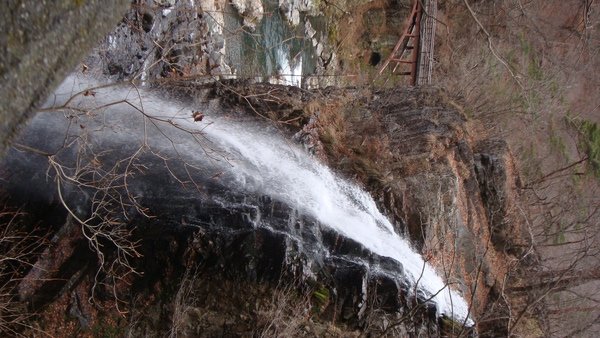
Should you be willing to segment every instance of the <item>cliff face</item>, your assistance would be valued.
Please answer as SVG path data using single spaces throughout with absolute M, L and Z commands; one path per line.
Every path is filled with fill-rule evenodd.
M 51 247 L 41 246 L 30 259 L 35 268 L 24 272 L 15 290 L 31 310 L 42 310 L 38 322 L 44 330 L 128 330 L 132 332 L 184 332 L 209 336 L 217 331 L 244 336 L 261 331 L 267 333 L 346 335 L 361 332 L 401 335 L 411 333 L 433 336 L 471 332 L 460 323 L 436 317 L 437 307 L 403 275 L 404 264 L 376 254 L 360 243 L 328 228 L 304 211 L 268 195 L 247 193 L 231 187 L 229 174 L 203 163 L 211 157 L 195 160 L 182 150 L 202 147 L 177 125 L 149 119 L 160 125 L 149 128 L 129 121 L 116 109 L 100 118 L 77 113 L 67 116 L 50 112 L 38 115 L 25 130 L 16 149 L 10 151 L 2 166 L 6 180 L 2 187 L 14 206 L 24 205 L 29 215 L 23 226 L 41 225 L 43 229 L 54 229 Z M 464 116 L 436 89 L 429 88 L 380 91 L 334 89 L 310 92 L 284 86 L 254 85 L 232 81 L 198 89 L 195 85 L 182 83 L 164 92 L 185 97 L 183 87 L 187 89 L 189 103 L 200 97 L 211 102 L 211 112 L 265 127 L 264 116 L 276 122 L 272 132 L 292 135 L 316 155 L 348 177 L 363 183 L 399 232 L 404 234 L 454 289 L 459 290 L 471 304 L 469 310 L 481 334 L 498 335 L 506 326 L 500 315 L 507 307 L 501 298 L 510 253 L 518 246 L 518 220 L 513 212 L 517 179 L 513 174 L 511 155 L 503 141 L 473 138 Z M 175 149 L 153 139 L 135 138 L 135 134 L 165 134 L 163 142 L 177 139 Z M 135 324 L 116 320 L 114 309 L 130 312 Z M 55 313 L 70 313 L 67 321 L 54 320 Z M 119 129 L 122 136 L 106 138 Z M 280 310 L 282 317 L 270 318 Z M 76 224 L 86 218 L 84 227 Z M 285 326 L 293 319 L 295 327 Z
M 503 297 L 507 273 L 527 245 L 522 233 L 523 216 L 518 211 L 520 182 L 510 150 L 504 141 L 497 139 L 480 139 L 455 103 L 448 99 L 444 92 L 434 88 L 402 88 L 383 91 L 330 89 L 314 93 L 303 108 L 306 115 L 298 117 L 299 103 L 295 101 L 286 101 L 287 91 L 271 91 L 271 103 L 253 99 L 262 89 L 237 88 L 233 92 L 249 97 L 251 101 L 241 100 L 247 105 L 277 114 L 270 115 L 272 119 L 282 121 L 303 117 L 306 122 L 291 128 L 297 131 L 295 138 L 302 141 L 308 150 L 345 174 L 361 182 L 377 200 L 379 205 L 396 223 L 396 227 L 410 239 L 416 248 L 471 301 L 471 310 L 479 324 L 479 334 L 492 336 L 506 334 L 507 324 L 503 315 L 510 305 Z M 291 102 L 274 108 L 272 101 Z
M 206 85 L 206 77 L 229 71 L 219 51 L 224 43 L 210 29 L 208 15 L 219 8 L 196 8 L 192 2 L 145 2 L 132 9 L 114 32 L 85 60 L 87 74 L 106 76 L 112 80 L 133 79 L 154 88 L 156 97 L 174 97 L 173 106 L 184 112 L 182 120 L 146 116 L 143 109 L 132 113 L 139 119 L 122 118 L 118 110 L 90 109 L 77 105 L 39 114 L 25 129 L 1 166 L 7 206 L 22 207 L 28 216 L 4 222 L 44 238 L 48 242 L 26 241 L 36 243 L 25 259 L 27 267 L 15 269 L 8 287 L 19 296 L 7 301 L 16 308 L 14 318 L 33 311 L 35 327 L 54 334 L 100 335 L 134 335 L 235 336 L 262 335 L 357 336 L 363 333 L 395 336 L 416 335 L 436 336 L 480 334 L 493 336 L 505 333 L 504 275 L 521 244 L 516 190 L 518 183 L 509 149 L 503 141 L 479 139 L 460 110 L 442 91 L 432 88 L 302 90 L 282 86 L 223 80 Z M 222 114 L 228 119 L 244 121 L 302 144 L 311 154 L 368 190 L 399 233 L 403 233 L 452 288 L 464 294 L 478 328 L 463 327 L 466 323 L 439 316 L 428 294 L 411 284 L 404 274 L 404 263 L 374 253 L 360 243 L 321 224 L 315 216 L 266 194 L 237 191 L 223 172 L 184 155 L 191 149 L 206 155 L 204 160 L 230 160 L 201 141 L 203 133 L 189 133 L 179 122 L 193 119 L 210 129 L 210 114 Z M 383 3 L 361 4 L 360 17 L 387 22 Z M 321 45 L 320 66 L 342 67 L 331 50 Z M 75 101 L 94 102 L 102 90 L 82 88 Z M 150 135 L 164 137 L 162 144 L 153 143 Z M 16 332 L 29 334 L 28 328 L 16 326 Z
M 17 146 L 9 152 L 2 164 L 5 181 L 3 188 L 12 205 L 23 205 L 29 216 L 21 226 L 26 227 L 41 223 L 41 229 L 54 229 L 50 246 L 42 245 L 28 258 L 33 267 L 22 271 L 14 287 L 20 299 L 32 310 L 43 309 L 39 322 L 43 330 L 83 329 L 88 331 L 113 317 L 85 304 L 80 299 L 91 299 L 96 306 L 110 306 L 138 313 L 139 325 L 127 326 L 113 323 L 115 328 L 154 331 L 180 330 L 172 322 L 178 320 L 208 336 L 223 319 L 228 323 L 222 329 L 237 335 L 246 335 L 260 329 L 270 333 L 272 323 L 268 317 L 282 305 L 290 308 L 282 321 L 295 320 L 302 328 L 310 317 L 326 325 L 343 324 L 351 330 L 364 329 L 398 335 L 409 333 L 437 336 L 445 328 L 437 319 L 443 309 L 428 299 L 434 296 L 430 290 L 412 285 L 415 281 L 404 269 L 414 261 L 400 261 L 378 254 L 364 242 L 322 223 L 320 214 L 310 213 L 303 204 L 293 203 L 268 189 L 250 190 L 234 181 L 241 172 L 257 165 L 259 160 L 238 159 L 234 154 L 199 156 L 194 150 L 217 148 L 218 139 L 204 145 L 196 140 L 179 117 L 177 125 L 159 117 L 181 109 L 175 102 L 155 108 L 150 97 L 145 97 L 145 114 L 119 106 L 98 112 L 86 107 L 86 101 L 103 107 L 101 89 L 89 89 L 95 91 L 92 99 L 82 93 L 62 115 L 60 107 L 38 115 L 23 132 Z M 228 108 L 209 94 L 214 114 L 224 115 L 225 120 L 244 120 L 246 128 L 254 129 L 253 124 L 270 128 L 264 121 L 256 121 L 255 114 L 286 113 L 287 102 L 280 100 L 281 109 L 270 111 L 236 105 Z M 259 171 L 243 179 L 244 185 L 251 186 L 260 181 L 260 175 L 279 188 L 278 175 L 293 176 L 295 167 L 289 166 L 289 172 L 272 175 Z M 256 294 L 261 291 L 291 298 L 288 304 L 271 303 L 264 294 Z M 52 320 L 55 311 L 70 313 L 80 324 Z M 213 166 L 221 155 L 235 163 L 233 171 Z M 255 90 L 268 90 L 272 93 L 294 91 L 286 87 L 258 85 Z M 215 313 L 213 318 L 194 318 L 190 312 Z M 200 292 L 193 300 L 180 298 L 180 292 Z M 213 122 L 207 116 L 203 133 L 212 134 Z M 261 170 L 277 169 L 276 163 L 261 163 Z M 219 301 L 209 301 L 213 291 L 219 293 Z M 238 310 L 234 304 L 242 301 L 250 305 Z M 293 100 L 297 106 L 302 112 L 303 100 Z M 241 287 L 237 290 L 221 289 L 225 285 Z M 243 293 L 231 298 L 227 290 Z M 223 97 L 222 87 L 211 90 Z M 249 141 L 266 142 L 258 136 Z M 301 191 L 305 182 L 295 181 Z M 155 322 L 151 317 L 165 311 Z M 431 284 L 427 274 L 422 284 Z M 141 117 L 145 122 L 140 125 L 134 122 Z M 292 190 L 292 199 L 301 198 Z M 308 331 L 321 329 L 310 325 Z M 146 114 L 160 114 L 155 119 Z M 345 222 L 342 214 L 336 221 Z M 147 304 L 141 309 L 136 302 Z M 307 189 L 323 189 L 319 185 Z M 361 203 L 355 207 L 369 208 Z
M 481 334 L 502 335 L 507 326 L 500 317 L 509 304 L 499 298 L 505 286 L 509 260 L 516 258 L 523 245 L 520 226 L 522 221 L 515 210 L 519 203 L 518 190 L 519 180 L 515 172 L 512 156 L 505 142 L 500 140 L 477 139 L 464 116 L 436 90 L 424 88 L 406 93 L 390 93 L 389 101 L 375 104 L 376 109 L 382 112 L 382 126 L 390 140 L 391 160 L 389 169 L 395 180 L 392 187 L 384 193 L 383 202 L 396 216 L 406 220 L 407 226 L 406 232 L 433 264 L 451 279 L 456 278 L 461 289 L 471 300 L 472 311 L 481 324 L 479 328 Z

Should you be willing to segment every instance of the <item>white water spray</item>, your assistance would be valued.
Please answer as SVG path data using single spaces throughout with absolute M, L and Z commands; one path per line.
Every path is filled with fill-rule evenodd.
M 250 193 L 264 194 L 286 203 L 315 218 L 328 227 L 361 244 L 378 255 L 393 258 L 403 265 L 408 279 L 414 285 L 419 280 L 418 287 L 431 295 L 440 313 L 473 326 L 473 321 L 468 318 L 469 307 L 464 299 L 457 293 L 449 288 L 428 263 L 412 249 L 407 241 L 396 233 L 391 223 L 377 208 L 371 196 L 359 187 L 337 176 L 328 168 L 311 157 L 301 148 L 259 127 L 239 123 L 216 117 L 218 113 L 207 115 L 200 124 L 192 121 L 190 110 L 171 102 L 164 101 L 138 90 L 120 87 L 110 87 L 95 91 L 95 97 L 82 97 L 78 104 L 82 107 L 92 107 L 122 100 L 126 100 L 141 109 L 149 116 L 166 116 L 180 127 L 195 129 L 202 127 L 204 136 L 210 140 L 212 147 L 228 156 L 229 161 L 213 161 L 227 178 L 235 180 L 237 189 Z M 86 79 L 69 77 L 53 97 L 53 103 L 64 101 L 73 93 L 93 85 Z M 206 154 L 198 149 L 197 144 L 189 140 L 176 140 L 175 146 L 178 152 L 199 161 L 206 161 Z M 164 136 L 163 131 L 150 137 L 153 144 L 159 144 Z M 105 116 L 103 123 L 110 123 L 110 116 Z M 127 105 L 120 105 L 122 109 L 127 109 Z M 124 120 L 118 119 L 120 126 Z M 164 128 L 173 128 L 166 124 Z
M 213 125 L 205 130 L 208 137 L 228 153 L 237 154 L 240 162 L 229 169 L 229 173 L 248 191 L 265 194 L 285 202 L 314 217 L 324 224 L 347 237 L 352 239 L 379 255 L 392 258 L 402 263 L 412 284 L 419 280 L 420 287 L 432 295 L 442 314 L 464 321 L 468 313 L 468 306 L 464 299 L 448 287 L 429 264 L 425 263 L 422 257 L 413 251 L 408 242 L 397 234 L 388 219 L 378 210 L 374 201 L 369 194 L 356 185 L 338 177 L 328 168 L 307 155 L 304 150 L 290 144 L 286 141 L 234 123 L 211 119 Z M 473 323 L 468 319 L 467 324 Z

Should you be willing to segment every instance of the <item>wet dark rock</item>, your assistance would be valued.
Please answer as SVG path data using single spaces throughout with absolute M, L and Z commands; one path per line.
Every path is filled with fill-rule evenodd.
M 402 263 L 374 254 L 357 242 L 334 232 L 311 217 L 272 197 L 238 191 L 225 179 L 214 179 L 210 171 L 189 171 L 194 184 L 181 184 L 173 177 L 186 172 L 183 159 L 171 160 L 167 169 L 164 160 L 147 152 L 139 155 L 137 159 L 145 168 L 129 178 L 126 191 L 119 187 L 121 196 L 134 195 L 138 203 L 146 208 L 151 217 L 145 217 L 131 206 L 120 209 L 122 214 L 114 220 L 126 222 L 133 230 L 133 240 L 139 243 L 140 258 L 131 258 L 135 269 L 144 273 L 130 280 L 130 289 L 118 291 L 123 298 L 130 294 L 145 294 L 180 277 L 190 267 L 196 266 L 207 274 L 215 274 L 227 279 L 256 283 L 275 283 L 280 280 L 293 280 L 305 285 L 322 284 L 334 291 L 324 312 L 329 318 L 356 326 L 364 322 L 368 305 L 377 306 L 390 313 L 404 311 L 413 306 L 400 299 L 413 291 L 405 286 Z M 23 300 L 38 308 L 46 306 L 63 294 L 73 292 L 86 276 L 94 276 L 98 268 L 96 256 L 80 233 L 70 234 L 73 226 L 63 214 L 64 231 L 57 232 L 57 243 L 67 243 L 69 251 L 57 245 L 35 263 L 47 281 L 37 287 L 27 286 L 28 277 L 22 282 Z M 53 141 L 57 137 L 71 139 L 85 128 L 66 129 L 67 120 L 62 114 L 44 114 L 37 117 L 24 132 L 22 142 L 43 152 L 56 153 L 65 169 L 74 167 L 76 162 L 98 163 L 97 172 L 121 173 L 127 168 L 116 164 L 126 155 L 135 152 L 137 143 L 120 143 L 115 139 L 91 138 L 90 148 L 99 153 L 104 149 L 112 149 L 101 157 L 76 151 L 76 142 L 64 149 L 61 141 Z M 39 153 L 11 149 L 1 164 L 2 171 L 9 181 L 3 181 L 2 189 L 12 196 L 11 202 L 17 205 L 26 203 L 36 196 L 38 201 L 59 211 L 64 210 L 57 194 L 52 170 L 47 174 L 48 159 Z M 63 182 L 62 198 L 83 220 L 89 216 L 91 196 L 96 192 L 94 188 L 78 186 Z M 111 299 L 112 289 L 101 286 L 94 292 L 101 299 Z M 72 302 L 72 316 L 86 324 L 86 315 Z M 108 260 L 118 253 L 107 244 L 104 256 Z M 101 274 L 93 278 L 108 281 L 109 276 Z M 376 303 L 368 304 L 369 299 L 377 299 Z
M 366 303 L 366 287 L 368 275 L 368 268 L 364 265 L 355 262 L 337 258 L 327 261 L 332 268 L 331 274 L 336 287 L 335 290 L 336 305 L 335 312 L 338 317 L 346 321 L 357 322 L 365 311 Z
M 142 28 L 147 34 L 151 30 L 153 26 L 154 18 L 153 14 L 149 13 L 144 13 L 142 17 Z
M 513 175 L 515 171 L 512 156 L 506 142 L 502 140 L 487 140 L 477 144 L 474 160 L 474 167 L 482 199 L 485 206 L 494 245 L 501 250 L 507 250 L 513 253 L 518 253 L 517 249 L 523 246 L 520 235 L 521 230 L 515 221 L 518 217 L 514 212 L 515 198 L 514 193 L 520 186 L 520 180 Z
M 375 274 L 370 278 L 368 287 L 375 296 L 373 300 L 373 305 L 389 312 L 397 312 L 402 313 L 403 309 L 403 305 L 406 301 L 405 297 L 407 293 L 407 286 L 392 278 L 384 274 Z

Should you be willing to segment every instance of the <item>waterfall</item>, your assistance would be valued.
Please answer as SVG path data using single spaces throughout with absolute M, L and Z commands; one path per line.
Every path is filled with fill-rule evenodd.
M 269 14 L 264 16 L 253 29 L 243 29 L 238 11 L 230 6 L 222 12 L 211 7 L 211 3 L 202 3 L 203 8 L 210 13 L 207 23 L 214 39 L 223 41 L 222 47 L 217 53 L 221 55 L 219 64 L 232 71 L 226 77 L 247 78 L 259 81 L 265 81 L 275 84 L 283 84 L 301 87 L 304 77 L 313 73 L 317 66 L 317 60 L 322 50 L 317 52 L 315 47 L 317 43 L 317 30 L 313 29 L 309 19 L 302 16 L 303 25 L 292 25 L 279 9 L 278 1 L 263 1 L 264 11 Z M 314 25 L 322 35 L 325 29 L 322 24 Z M 240 32 L 236 34 L 227 34 L 227 32 Z M 308 25 L 311 29 L 306 29 L 304 25 Z M 296 16 L 300 17 L 296 9 Z
M 408 241 L 398 234 L 388 219 L 378 210 L 372 197 L 358 186 L 340 177 L 308 154 L 300 147 L 274 132 L 274 128 L 258 122 L 246 123 L 233 121 L 219 114 L 219 106 L 207 104 L 193 109 L 203 111 L 205 118 L 200 122 L 194 122 L 191 116 L 191 109 L 175 102 L 161 99 L 143 90 L 124 85 L 93 89 L 93 95 L 81 95 L 71 103 L 91 115 L 101 116 L 102 128 L 96 128 L 95 137 L 110 139 L 115 142 L 138 142 L 143 135 L 146 144 L 156 149 L 173 149 L 182 157 L 214 172 L 220 171 L 219 179 L 229 183 L 232 189 L 248 193 L 266 195 L 283 202 L 316 219 L 324 225 L 345 236 L 352 239 L 378 255 L 395 259 L 404 266 L 406 277 L 413 286 L 418 280 L 418 287 L 427 293 L 437 305 L 439 313 L 473 325 L 472 320 L 468 318 L 468 304 L 459 294 L 449 288 L 431 266 L 417 253 L 412 249 Z M 70 76 L 48 101 L 47 106 L 60 105 L 75 93 L 98 84 L 84 76 Z M 164 120 L 147 123 L 147 117 L 140 115 L 141 110 L 146 115 Z M 107 104 L 126 100 L 129 104 L 118 104 L 119 110 Z M 195 138 L 183 129 L 202 133 Z M 99 110 L 93 109 L 100 106 L 108 106 Z

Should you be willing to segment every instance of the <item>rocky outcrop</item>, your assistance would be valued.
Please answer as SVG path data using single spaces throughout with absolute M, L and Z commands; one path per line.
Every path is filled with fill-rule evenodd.
M 482 335 L 501 335 L 506 326 L 498 314 L 507 310 L 506 305 L 499 297 L 508 268 L 507 262 L 519 256 L 526 242 L 521 235 L 524 221 L 516 211 L 519 201 L 519 180 L 508 145 L 502 140 L 479 140 L 471 132 L 469 122 L 456 106 L 438 88 L 405 88 L 378 92 L 354 91 L 351 99 L 342 99 L 334 93 L 327 93 L 335 98 L 329 104 L 323 103 L 296 136 L 331 165 L 361 181 L 393 219 L 403 221 L 397 223 L 398 229 L 407 235 L 429 261 L 447 274 L 458 278 L 461 290 L 472 297 L 471 312 L 485 323 L 479 328 Z
M 0 14 L 0 29 L 3 33 L 0 39 L 0 118 L 0 154 L 4 150 L 13 135 L 20 125 L 26 121 L 33 108 L 37 107 L 47 96 L 96 44 L 101 37 L 114 27 L 129 4 L 129 0 L 86 0 L 76 1 L 70 0 L 46 2 L 40 1 L 26 2 L 10 0 L 3 3 L 3 8 Z
M 485 324 L 479 328 L 482 335 L 502 335 L 501 331 L 506 325 L 497 319 L 499 314 L 506 310 L 506 304 L 499 303 L 498 294 L 503 287 L 508 269 L 507 262 L 516 257 L 523 243 L 520 235 L 523 222 L 513 210 L 519 199 L 518 188 L 518 179 L 507 144 L 500 140 L 478 140 L 471 132 L 467 119 L 445 98 L 443 93 L 433 88 L 419 88 L 395 93 L 381 104 L 374 101 L 374 109 L 381 111 L 383 126 L 390 138 L 389 148 L 392 154 L 388 161 L 395 181 L 381 193 L 383 202 L 396 216 L 406 220 L 406 232 L 427 257 L 441 269 L 460 278 L 464 293 L 471 294 L 471 312 Z M 487 320 L 488 316 L 496 319 Z
M 285 13 L 286 17 L 290 22 L 294 26 L 300 24 L 300 14 L 315 11 L 317 6 L 315 1 L 310 0 L 279 0 L 279 6 L 284 13 Z
M 258 305 L 281 293 L 281 284 L 295 287 L 292 298 L 309 298 L 290 302 L 288 318 L 309 318 L 375 334 L 439 336 L 470 332 L 463 324 L 436 315 L 437 309 L 427 299 L 431 296 L 409 286 L 403 274 L 404 264 L 373 253 L 358 242 L 332 231 L 310 216 L 271 196 L 241 193 L 217 171 L 182 157 L 177 148 L 183 144 L 214 160 L 212 150 L 184 142 L 179 123 L 171 120 L 166 145 L 147 144 L 143 139 L 132 140 L 130 136 L 147 131 L 147 120 L 137 124 L 125 119 L 111 127 L 120 132 L 99 136 L 93 133 L 111 128 L 84 115 L 42 114 L 27 127 L 19 144 L 2 163 L 2 189 L 15 206 L 22 206 L 53 235 L 50 246 L 36 254 L 16 288 L 22 301 L 40 313 L 41 325 L 50 325 L 53 313 L 67 313 L 79 322 L 72 330 L 94 328 L 111 315 L 89 306 L 82 298 L 113 309 L 124 305 L 142 327 L 128 327 L 138 335 L 176 330 L 181 324 L 190 335 L 253 335 L 262 318 L 271 317 Z M 399 231 L 407 235 L 430 263 L 472 302 L 470 309 L 482 334 L 503 333 L 503 305 L 500 295 L 508 257 L 518 252 L 520 224 L 516 209 L 518 182 L 508 147 L 501 141 L 479 140 L 471 133 L 467 120 L 441 91 L 431 88 L 405 88 L 383 91 L 359 89 L 309 91 L 247 82 L 223 81 L 210 85 L 188 82 L 185 76 L 224 74 L 221 51 L 225 43 L 211 29 L 203 16 L 217 8 L 203 11 L 187 2 L 145 1 L 138 5 L 86 60 L 90 73 L 101 74 L 113 80 L 136 79 L 145 84 L 167 83 L 160 96 L 173 96 L 188 102 L 207 101 L 210 109 L 236 110 L 231 118 L 273 120 L 282 132 L 305 144 L 309 151 L 370 191 Z M 380 8 L 365 13 L 365 21 L 383 22 L 394 15 Z M 298 334 L 320 336 L 314 323 L 304 323 Z M 262 328 L 277 327 L 272 317 Z M 135 244 L 135 250 L 122 250 L 121 245 Z M 240 10 L 247 2 L 236 2 Z M 208 87 L 211 95 L 202 95 Z
M 144 147 L 134 136 L 145 129 L 142 125 L 129 122 L 116 108 L 109 119 L 96 120 L 93 115 L 64 115 L 50 112 L 39 114 L 24 131 L 18 147 L 10 150 L 2 165 L 5 181 L 2 187 L 15 205 L 24 205 L 34 219 L 43 219 L 48 212 L 57 215 L 48 227 L 58 229 L 52 246 L 42 252 L 18 287 L 21 299 L 33 309 L 46 309 L 64 303 L 81 323 L 95 326 L 96 310 L 86 309 L 76 300 L 91 298 L 100 303 L 109 302 L 112 296 L 138 311 L 131 301 L 138 298 L 160 308 L 175 303 L 174 293 L 183 277 L 191 269 L 201 276 L 216 276 L 210 283 L 224 284 L 238 282 L 253 288 L 260 284 L 296 283 L 298 289 L 317 297 L 318 310 L 312 315 L 332 323 L 341 323 L 353 329 L 369 328 L 370 332 L 409 333 L 433 336 L 441 335 L 436 306 L 427 299 L 433 295 L 412 286 L 404 273 L 403 263 L 374 253 L 360 243 L 323 225 L 313 217 L 280 200 L 267 196 L 236 189 L 235 184 L 208 165 L 210 160 L 186 155 L 152 140 Z M 253 109 L 300 114 L 302 103 L 296 95 L 282 96 L 279 105 L 257 106 Z M 160 132 L 170 136 L 163 141 L 176 140 L 179 148 L 191 136 L 177 128 L 181 125 L 162 125 Z M 155 322 L 143 320 L 143 324 L 156 330 L 168 330 L 168 316 Z M 272 87 L 270 93 L 285 92 L 286 87 Z M 252 121 L 254 110 L 241 114 Z M 73 227 L 74 220 L 86 220 L 80 227 Z M 124 250 L 123 245 L 135 244 L 136 250 Z M 239 111 L 241 101 L 228 100 Z M 209 283 L 204 277 L 197 277 L 196 283 Z M 121 136 L 115 137 L 113 129 L 118 127 Z M 212 92 L 224 95 L 220 88 Z M 155 297 L 160 297 L 164 300 L 158 304 Z M 257 90 L 270 88 L 258 85 Z
M 492 236 L 492 241 L 498 250 L 505 250 L 517 255 L 524 246 L 522 231 L 519 225 L 525 221 L 518 211 L 519 201 L 513 192 L 519 190 L 521 185 L 518 175 L 515 175 L 515 164 L 511 153 L 505 141 L 496 139 L 482 141 L 475 146 L 475 171 L 480 188 L 481 195 L 486 211 Z
M 213 12 L 222 11 L 222 8 L 207 8 L 207 13 L 203 11 L 201 5 L 186 1 L 161 2 L 146 0 L 141 1 L 126 12 L 124 18 L 84 60 L 94 74 L 116 80 L 137 80 L 143 84 L 154 83 L 160 79 L 179 77 L 183 75 L 205 75 L 227 73 L 226 69 L 219 67 L 222 63 L 224 42 L 223 37 L 212 35 L 208 22 L 213 20 Z M 212 4 L 202 2 L 204 7 Z
M 259 0 L 234 0 L 230 3 L 236 8 L 243 19 L 244 26 L 255 29 L 258 22 L 262 20 L 264 13 L 262 2 Z
M 347 175 L 351 175 L 368 188 L 400 232 L 405 233 L 430 262 L 457 284 L 472 301 L 471 310 L 475 319 L 486 319 L 479 333 L 495 332 L 504 325 L 496 322 L 503 308 L 498 296 L 506 261 L 521 243 L 505 234 L 518 232 L 520 225 L 513 209 L 519 198 L 514 190 L 518 185 L 509 151 L 503 141 L 477 140 L 470 135 L 467 121 L 438 90 L 430 88 L 409 88 L 378 92 L 329 89 L 325 96 L 279 86 L 240 84 L 225 82 L 209 90 L 208 100 L 217 100 L 223 109 L 233 108 L 235 118 L 284 121 L 289 133 L 308 145 L 313 152 Z M 424 300 L 429 296 L 415 291 L 402 278 L 403 264 L 372 253 L 360 244 L 325 227 L 313 218 L 276 199 L 261 195 L 250 195 L 232 190 L 219 174 L 161 151 L 160 158 L 146 151 L 136 159 L 134 166 L 144 165 L 127 182 L 127 191 L 119 191 L 120 196 L 136 197 L 117 208 L 127 218 L 117 218 L 130 225 L 143 258 L 133 258 L 135 271 L 144 271 L 143 275 L 127 278 L 136 295 L 148 295 L 149 289 L 175 288 L 190 267 L 196 267 L 196 273 L 217 276 L 218 283 L 268 284 L 280 280 L 297 283 L 302 290 L 327 290 L 325 300 L 319 300 L 319 318 L 378 333 L 391 327 L 397 335 L 412 332 L 436 336 L 445 330 L 465 330 L 452 321 L 435 319 L 435 307 Z M 79 130 L 67 129 L 63 115 L 50 114 L 38 117 L 26 131 L 22 143 L 37 147 L 39 152 L 11 151 L 3 166 L 8 179 L 3 187 L 17 204 L 29 201 L 35 196 L 36 204 L 54 208 L 53 214 L 64 212 L 53 183 L 44 176 L 50 154 L 58 154 L 65 168 L 76 168 L 74 161 L 97 166 L 95 172 L 110 172 L 114 181 L 121 177 L 119 159 L 136 152 L 137 143 L 122 143 L 122 139 L 104 140 L 88 136 L 82 139 L 96 140 L 89 153 L 63 147 L 64 132 L 74 135 L 96 129 L 86 117 L 78 117 Z M 55 248 L 76 247 L 88 253 L 75 260 L 67 249 L 44 252 L 20 286 L 22 299 L 46 307 L 72 292 L 84 298 L 98 266 L 93 250 L 85 249 L 87 241 L 67 226 L 57 236 Z M 70 187 L 64 185 L 63 198 L 82 218 L 95 192 L 88 187 Z M 114 257 L 120 253 L 109 245 L 105 257 Z M 343 130 L 331 128 L 327 123 L 347 123 Z M 117 289 L 122 298 L 127 299 L 127 288 L 121 285 Z M 148 325 L 155 328 L 165 323 L 165 319 Z M 38 285 L 40 280 L 52 280 L 52 285 Z M 266 91 L 271 94 L 265 99 L 255 94 Z M 201 93 L 190 84 L 187 93 Z M 207 311 L 208 303 L 193 306 Z M 53 225 L 70 224 L 64 218 Z M 412 319 L 409 324 L 403 322 L 409 313 Z M 133 130 L 143 127 L 124 123 Z

